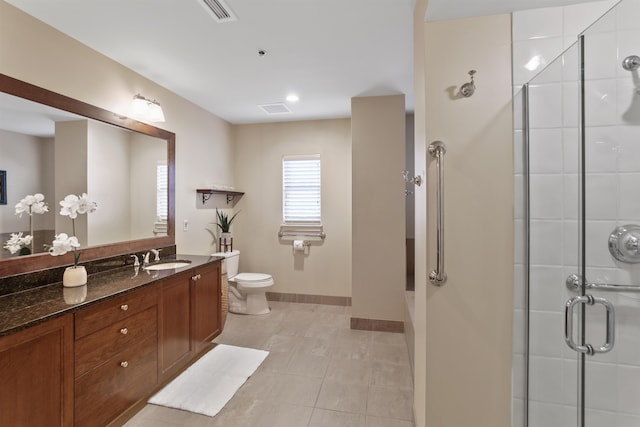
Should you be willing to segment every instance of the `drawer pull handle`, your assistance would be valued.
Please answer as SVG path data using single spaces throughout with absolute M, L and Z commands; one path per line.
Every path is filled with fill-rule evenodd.
M 122 335 L 126 335 L 128 333 L 128 329 L 127 328 L 124 328 L 120 329 L 120 332 Z
M 127 311 L 129 307 L 128 306 L 127 304 L 122 304 L 124 305 L 121 305 L 120 309 L 123 311 Z
M 201 280 L 201 274 L 197 274 L 197 275 L 192 276 L 192 280 L 195 281 L 199 280 L 200 278 Z
M 121 367 L 123 368 L 127 368 L 128 366 L 128 362 L 126 361 L 122 361 L 120 364 Z

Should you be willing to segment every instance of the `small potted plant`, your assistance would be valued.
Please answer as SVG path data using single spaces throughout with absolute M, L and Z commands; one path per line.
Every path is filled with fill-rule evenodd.
M 232 223 L 238 214 L 240 212 L 236 212 L 233 216 L 229 217 L 225 212 L 218 211 L 216 208 L 217 223 L 216 224 L 219 228 L 221 232 L 219 236 L 221 240 L 221 246 L 231 244 L 231 237 L 230 228 Z

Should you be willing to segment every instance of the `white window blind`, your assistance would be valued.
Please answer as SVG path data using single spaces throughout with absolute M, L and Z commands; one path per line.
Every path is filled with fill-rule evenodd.
M 157 221 L 167 222 L 168 216 L 168 165 L 162 162 L 158 162 L 157 167 L 157 186 L 156 205 Z
M 320 155 L 312 155 L 310 156 L 287 156 L 283 157 L 283 220 L 285 224 L 297 223 L 304 224 L 320 224 L 321 220 L 321 166 Z

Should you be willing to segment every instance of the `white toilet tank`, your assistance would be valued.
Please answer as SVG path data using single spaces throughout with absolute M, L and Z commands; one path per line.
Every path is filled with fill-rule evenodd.
M 235 250 L 230 252 L 220 252 L 212 254 L 214 256 L 221 256 L 225 257 L 226 268 L 227 276 L 230 279 L 238 274 L 239 262 L 239 258 L 240 250 Z

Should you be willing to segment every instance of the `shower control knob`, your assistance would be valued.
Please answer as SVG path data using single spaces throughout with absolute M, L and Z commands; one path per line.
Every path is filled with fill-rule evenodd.
M 628 224 L 616 228 L 610 235 L 608 241 L 609 252 L 618 261 L 626 263 L 640 263 L 640 225 Z

